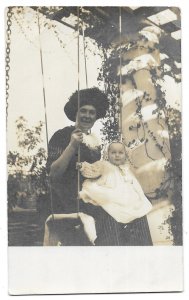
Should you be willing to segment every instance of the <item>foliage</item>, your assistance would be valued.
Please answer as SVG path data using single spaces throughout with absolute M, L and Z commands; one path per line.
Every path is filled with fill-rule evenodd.
M 43 123 L 41 121 L 35 126 L 29 129 L 27 121 L 24 117 L 20 116 L 16 122 L 16 129 L 18 144 L 18 151 L 9 151 L 7 158 L 8 168 L 9 173 L 8 182 L 8 204 L 10 209 L 16 205 L 19 200 L 18 198 L 26 198 L 31 196 L 37 198 L 42 194 L 46 194 L 48 189 L 47 182 L 47 177 L 45 165 L 46 157 L 46 150 L 40 146 L 41 141 L 42 143 L 41 135 L 43 127 Z M 22 200 L 22 206 L 24 203 Z
M 115 64 L 117 60 L 115 54 L 116 56 L 116 51 L 113 53 L 112 51 L 112 59 L 109 59 L 108 54 L 107 56 L 106 50 L 102 49 L 103 51 L 103 63 L 101 69 L 99 73 L 98 80 L 104 80 L 106 89 L 106 94 L 108 95 L 109 99 L 109 108 L 107 112 L 105 120 L 103 122 L 102 135 L 103 133 L 103 141 L 104 143 L 108 142 L 108 143 L 114 140 L 118 140 L 120 136 L 119 127 L 119 114 L 120 108 L 118 104 L 119 102 L 118 96 L 119 94 L 119 88 L 116 75 L 115 77 L 113 72 Z
M 171 159 L 167 161 L 166 172 L 169 174 L 170 184 L 168 187 L 172 186 L 171 180 L 173 182 L 172 195 L 172 202 L 174 206 L 174 210 L 171 216 L 167 220 L 171 225 L 171 229 L 174 237 L 174 241 L 175 245 L 182 245 L 182 138 L 181 123 L 182 125 L 181 116 L 181 112 L 173 108 L 166 104 L 165 94 L 162 90 L 160 84 L 157 83 L 157 73 L 153 71 L 152 74 L 152 80 L 156 88 L 157 92 L 157 96 L 156 103 L 158 107 L 157 110 L 159 114 L 164 114 L 166 119 L 166 123 L 168 127 L 170 147 L 171 151 Z M 176 82 L 180 81 L 174 76 L 178 74 L 177 71 L 175 75 L 174 67 L 172 65 L 168 75 L 163 69 L 162 76 L 167 75 L 172 76 Z M 170 60 L 171 62 L 175 64 L 171 58 Z
M 172 175 L 174 179 L 174 187 L 172 199 L 175 209 L 171 218 L 170 217 L 170 222 L 172 230 L 174 237 L 174 241 L 176 245 L 182 245 L 182 143 L 181 120 L 181 113 L 175 109 L 168 107 L 166 112 L 167 120 L 168 125 L 170 134 L 170 141 L 172 158 L 169 167 L 168 165 L 168 170 Z

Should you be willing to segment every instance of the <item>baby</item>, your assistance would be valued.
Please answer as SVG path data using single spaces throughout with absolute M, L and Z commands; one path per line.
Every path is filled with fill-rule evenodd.
M 80 193 L 80 197 L 84 202 L 94 204 L 92 205 L 100 206 L 118 222 L 126 224 L 145 215 L 152 209 L 152 205 L 146 197 L 139 183 L 136 178 L 132 173 L 126 161 L 127 157 L 126 150 L 124 144 L 120 142 L 113 142 L 108 146 L 107 153 L 107 160 L 98 161 L 92 164 L 85 162 L 81 163 L 79 167 L 82 175 L 87 178 L 84 182 Z M 90 234 L 90 232 L 86 232 L 90 240 L 93 240 L 94 245 L 94 238 L 96 238 L 96 234 L 94 234 L 94 225 L 90 227 L 93 228 L 93 238 Z

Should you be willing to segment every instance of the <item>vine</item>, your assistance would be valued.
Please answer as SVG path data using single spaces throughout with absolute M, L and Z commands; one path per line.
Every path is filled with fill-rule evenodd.
M 174 210 L 166 221 L 168 225 L 171 225 L 171 229 L 174 239 L 174 244 L 178 245 L 182 244 L 182 210 L 181 187 L 181 131 L 180 127 L 181 121 L 181 116 L 179 112 L 168 107 L 165 97 L 165 93 L 159 83 L 160 73 L 162 77 L 168 75 L 172 76 L 175 72 L 175 68 L 172 68 L 172 73 L 162 73 L 162 66 L 159 68 L 154 68 L 150 69 L 152 82 L 156 90 L 156 98 L 154 101 L 157 107 L 152 113 L 157 115 L 157 124 L 165 131 L 165 127 L 160 120 L 163 120 L 168 127 L 170 146 L 166 143 L 163 137 L 162 143 L 150 127 L 148 123 L 144 121 L 143 117 L 142 108 L 144 103 L 152 100 L 149 94 L 144 93 L 142 99 L 141 97 L 135 98 L 136 107 L 135 114 L 138 118 L 139 122 L 135 125 L 130 125 L 129 130 L 136 130 L 138 141 L 134 140 L 130 141 L 127 145 L 131 149 L 137 146 L 137 142 L 144 143 L 146 154 L 152 161 L 157 159 L 151 156 L 148 149 L 149 140 L 153 141 L 155 145 L 165 158 L 167 157 L 166 151 L 171 152 L 171 159 L 168 159 L 164 168 L 165 170 L 165 176 L 159 187 L 149 195 L 149 198 L 153 200 L 161 198 L 167 198 L 171 193 L 172 202 L 174 206 Z M 107 114 L 107 118 L 104 122 L 104 126 L 103 133 L 106 140 L 117 139 L 117 133 L 118 128 L 117 117 L 119 110 L 116 105 L 117 101 L 116 100 L 119 93 L 119 85 L 117 77 L 117 68 L 119 64 L 117 56 L 117 49 L 113 50 L 111 48 L 110 57 L 105 56 L 99 79 L 105 78 L 107 90 L 107 94 L 111 96 L 110 103 L 109 101 L 110 108 Z M 132 72 L 123 77 L 124 81 L 129 80 L 133 83 L 134 89 L 136 86 Z M 122 51 L 127 51 L 133 47 L 137 47 L 136 42 L 126 44 Z M 156 45 L 158 47 L 148 47 L 148 53 L 151 53 L 159 47 Z M 143 129 L 143 136 L 139 138 L 139 130 Z M 125 64 L 129 63 L 127 60 Z M 178 69 L 176 73 L 178 74 Z
M 171 157 L 167 162 L 165 169 L 169 176 L 170 183 L 169 184 L 169 189 L 171 186 L 172 194 L 172 202 L 174 206 L 174 209 L 170 217 L 168 218 L 167 222 L 171 225 L 171 229 L 174 237 L 174 245 L 182 245 L 182 155 L 181 157 L 182 151 L 182 144 L 181 121 L 181 112 L 171 107 L 166 105 L 165 93 L 162 89 L 161 85 L 158 82 L 158 78 L 157 73 L 153 71 L 151 72 L 152 76 L 152 81 L 157 91 L 157 96 L 156 100 L 157 108 L 157 113 L 165 115 L 165 123 L 167 124 L 168 128 L 170 145 Z M 162 76 L 167 75 L 163 70 Z M 168 75 L 172 76 L 172 73 L 168 74 Z

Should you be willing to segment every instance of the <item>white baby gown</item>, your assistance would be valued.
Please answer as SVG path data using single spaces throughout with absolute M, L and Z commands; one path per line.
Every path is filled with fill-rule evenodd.
M 144 193 L 139 183 L 135 177 L 132 173 L 128 165 L 126 164 L 120 166 L 116 166 L 107 161 L 99 161 L 92 164 L 82 163 L 81 173 L 86 177 L 91 179 L 86 179 L 83 184 L 82 189 L 80 193 L 80 197 L 84 202 L 93 204 L 101 207 L 118 222 L 123 223 L 128 223 L 147 214 L 152 208 L 151 204 L 144 194 Z

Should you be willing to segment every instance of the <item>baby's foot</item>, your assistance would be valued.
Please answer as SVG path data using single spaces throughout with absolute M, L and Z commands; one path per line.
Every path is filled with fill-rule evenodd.
M 79 216 L 84 228 L 84 232 L 85 232 L 88 238 L 93 245 L 95 245 L 95 243 L 94 242 L 97 237 L 96 232 L 95 221 L 93 217 L 86 214 L 80 212 L 79 215 Z

